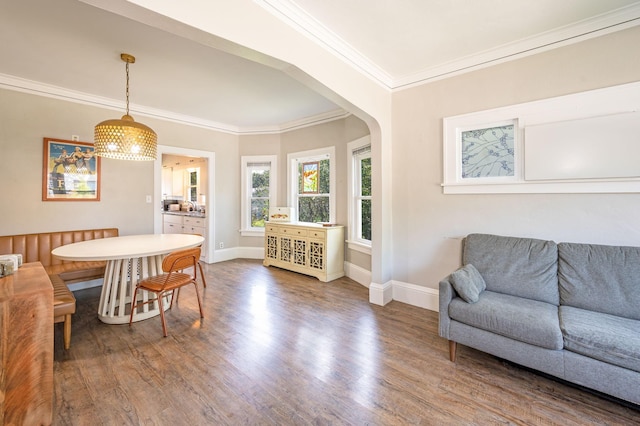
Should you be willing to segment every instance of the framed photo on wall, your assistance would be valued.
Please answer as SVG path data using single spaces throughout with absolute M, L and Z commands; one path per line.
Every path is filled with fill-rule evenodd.
M 43 168 L 42 201 L 100 201 L 100 158 L 94 155 L 94 145 L 90 143 L 50 138 L 44 138 L 43 147 Z

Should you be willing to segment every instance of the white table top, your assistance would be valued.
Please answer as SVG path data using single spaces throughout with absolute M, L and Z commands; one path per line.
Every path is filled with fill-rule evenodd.
M 81 261 L 98 260 L 107 260 L 145 257 L 169 253 L 176 250 L 195 247 L 203 243 L 204 239 L 202 236 L 190 234 L 147 234 L 143 235 L 133 235 L 89 240 L 65 245 L 52 250 L 52 255 L 60 259 Z

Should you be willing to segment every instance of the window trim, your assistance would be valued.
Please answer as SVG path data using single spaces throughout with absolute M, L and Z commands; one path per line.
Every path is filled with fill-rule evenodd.
M 347 144 L 347 175 L 349 180 L 348 189 L 348 216 L 349 220 L 347 245 L 349 249 L 361 252 L 367 254 L 371 254 L 371 250 L 372 242 L 368 240 L 364 240 L 358 237 L 358 232 L 360 219 L 358 216 L 359 210 L 356 205 L 357 201 L 360 199 L 357 185 L 360 183 L 360 177 L 355 175 L 359 170 L 355 163 L 361 156 L 353 154 L 357 151 L 367 146 L 371 146 L 370 136 L 368 136 L 358 139 Z
M 264 228 L 250 226 L 251 215 L 250 211 L 251 201 L 250 203 L 251 194 L 250 181 L 248 174 L 250 172 L 249 163 L 270 163 L 269 188 L 269 206 L 277 206 L 277 155 L 255 155 L 253 156 L 241 156 L 241 228 L 240 230 L 241 236 L 264 236 L 265 230 Z
M 329 213 L 330 215 L 329 222 L 335 223 L 336 219 L 336 165 L 335 146 L 328 147 L 292 153 L 287 154 L 288 171 L 287 176 L 287 205 L 293 208 L 295 221 L 298 221 L 298 163 L 327 159 L 330 163 L 329 177 L 330 181 L 329 190 Z

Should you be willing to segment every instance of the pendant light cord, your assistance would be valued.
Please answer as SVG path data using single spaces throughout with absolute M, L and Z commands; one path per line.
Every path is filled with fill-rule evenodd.
M 126 114 L 128 117 L 129 113 L 129 63 L 127 60 L 126 65 Z

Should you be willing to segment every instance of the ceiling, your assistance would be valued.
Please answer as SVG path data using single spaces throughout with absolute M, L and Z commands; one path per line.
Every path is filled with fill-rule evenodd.
M 196 42 L 122 16 L 105 11 L 78 0 L 1 0 L 0 12 L 0 87 L 17 89 L 120 109 L 124 107 L 125 65 L 119 58 L 121 51 L 133 54 L 137 60 L 130 68 L 130 99 L 132 113 L 166 118 L 238 134 L 281 131 L 310 123 L 344 116 L 347 112 L 279 69 Z M 424 82 L 560 45 L 589 36 L 594 36 L 640 24 L 640 0 L 316 0 L 254 0 L 256 7 L 263 7 L 344 58 L 369 77 L 390 90 Z

